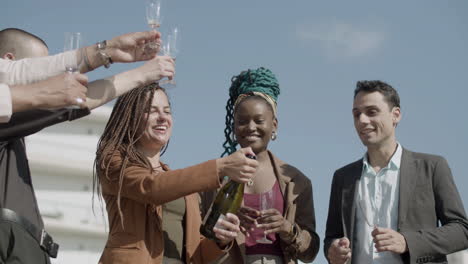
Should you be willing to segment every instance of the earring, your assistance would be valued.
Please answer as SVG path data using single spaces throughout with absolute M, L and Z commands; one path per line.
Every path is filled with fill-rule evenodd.
M 271 140 L 274 141 L 277 139 L 277 133 L 274 131 L 273 131 L 271 136 Z

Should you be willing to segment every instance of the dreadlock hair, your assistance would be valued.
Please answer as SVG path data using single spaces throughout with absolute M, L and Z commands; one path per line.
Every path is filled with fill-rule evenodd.
M 238 144 L 234 134 L 234 116 L 237 105 L 247 98 L 256 97 L 260 98 L 266 101 L 268 105 L 272 108 L 272 112 L 276 114 L 276 104 L 277 98 L 280 93 L 280 90 L 278 82 L 274 74 L 268 69 L 261 67 L 259 69 L 243 71 L 238 75 L 231 78 L 231 85 L 229 89 L 229 98 L 226 104 L 226 108 L 225 127 L 224 131 L 225 137 L 225 141 L 223 144 L 224 151 L 221 155 L 221 157 L 234 153 Z M 272 100 L 273 104 L 268 101 Z
M 146 125 L 148 121 L 148 115 L 144 118 L 144 113 L 148 113 L 151 107 L 152 101 L 156 90 L 162 90 L 165 94 L 166 91 L 155 83 L 142 87 L 136 88 L 119 97 L 114 106 L 112 112 L 102 135 L 99 140 L 94 163 L 93 180 L 93 201 L 95 192 L 98 196 L 101 203 L 102 197 L 101 177 L 105 177 L 110 180 L 108 173 L 111 161 L 114 154 L 119 154 L 122 158 L 122 160 L 118 182 L 119 185 L 117 199 L 117 204 L 122 226 L 123 228 L 123 216 L 120 205 L 121 192 L 123 181 L 124 171 L 130 161 L 143 165 L 150 173 L 154 170 L 149 161 L 135 146 L 144 133 L 139 129 L 142 124 Z M 161 156 L 166 151 L 168 144 L 166 144 L 161 151 Z

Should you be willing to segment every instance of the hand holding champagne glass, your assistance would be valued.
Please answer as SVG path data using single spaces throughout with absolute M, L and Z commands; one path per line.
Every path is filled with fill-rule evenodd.
M 151 29 L 152 30 L 156 31 L 160 26 L 161 22 L 161 0 L 146 0 L 146 17 L 147 23 Z M 154 41 L 147 43 L 145 46 L 145 50 L 147 50 L 147 52 L 151 53 L 158 49 L 160 44 L 155 41 Z
M 76 50 L 80 49 L 82 45 L 82 36 L 80 32 L 66 32 L 65 35 L 64 52 Z M 77 59 L 73 60 L 69 60 L 65 62 L 65 71 L 70 73 L 77 72 L 78 70 L 78 64 L 79 64 Z
M 260 209 L 262 214 L 262 216 L 264 211 L 274 207 L 274 193 L 273 189 L 271 189 L 261 194 L 260 193 L 259 197 Z M 272 244 L 273 242 L 267 238 L 267 236 L 264 231 L 263 233 L 263 237 L 261 238 L 256 240 L 257 243 L 266 244 Z
M 164 56 L 169 56 L 175 61 L 178 54 L 180 50 L 180 33 L 178 27 L 175 27 L 170 30 L 165 39 L 165 43 L 163 40 L 162 52 Z M 166 89 L 175 88 L 176 86 L 176 82 L 174 78 L 174 77 L 170 80 L 163 80 L 159 82 L 160 86 Z
M 64 48 L 64 52 L 72 51 L 74 50 L 78 50 L 82 47 L 83 43 L 83 41 L 82 36 L 80 32 L 66 32 L 65 35 Z M 65 72 L 72 74 L 79 71 L 78 70 L 79 62 L 77 57 L 81 57 L 83 56 L 78 56 L 70 60 L 65 61 Z M 77 97 L 76 100 L 77 105 L 70 106 L 66 108 L 73 109 L 81 109 L 78 105 L 82 105 L 84 103 L 84 99 Z

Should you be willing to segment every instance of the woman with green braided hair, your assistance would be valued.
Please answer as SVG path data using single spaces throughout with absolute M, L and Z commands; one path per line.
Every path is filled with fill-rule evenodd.
M 226 108 L 227 112 L 225 134 L 226 140 L 223 145 L 224 149 L 222 156 L 231 154 L 236 151 L 238 145 L 243 148 L 250 147 L 256 155 L 259 166 L 251 182 L 245 186 L 244 195 L 244 203 L 238 213 L 241 224 L 242 233 L 236 237 L 236 243 L 229 252 L 228 256 L 221 259 L 217 263 L 295 263 L 299 260 L 306 262 L 313 261 L 319 249 L 319 238 L 315 230 L 315 219 L 311 181 L 296 168 L 280 160 L 268 150 L 269 141 L 277 139 L 278 124 L 276 106 L 277 99 L 280 92 L 279 85 L 275 76 L 269 69 L 259 68 L 255 70 L 242 71 L 238 76 L 233 76 Z M 271 209 L 259 210 L 259 196 L 271 190 L 274 194 L 274 201 Z M 265 233 L 271 244 L 261 244 L 256 241 L 263 237 Z

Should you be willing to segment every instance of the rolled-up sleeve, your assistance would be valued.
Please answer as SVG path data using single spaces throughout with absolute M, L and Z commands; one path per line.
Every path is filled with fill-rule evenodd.
M 0 123 L 8 123 L 12 115 L 13 107 L 10 86 L 16 85 L 27 84 L 43 80 L 61 73 L 65 71 L 65 65 L 68 63 L 76 63 L 77 57 L 77 51 L 71 51 L 51 56 L 34 58 L 27 58 L 16 61 L 6 60 L 0 58 Z
M 27 84 L 43 80 L 48 78 L 65 72 L 65 65 L 68 63 L 76 63 L 77 57 L 77 51 L 70 51 L 51 56 L 32 58 L 27 58 L 15 61 L 0 59 L 0 72 L 4 72 L 7 73 L 7 78 L 2 82 L 11 85 Z
M 4 123 L 9 122 L 10 118 L 12 114 L 12 102 L 10 89 L 8 85 L 1 83 L 0 84 L 0 123 Z

